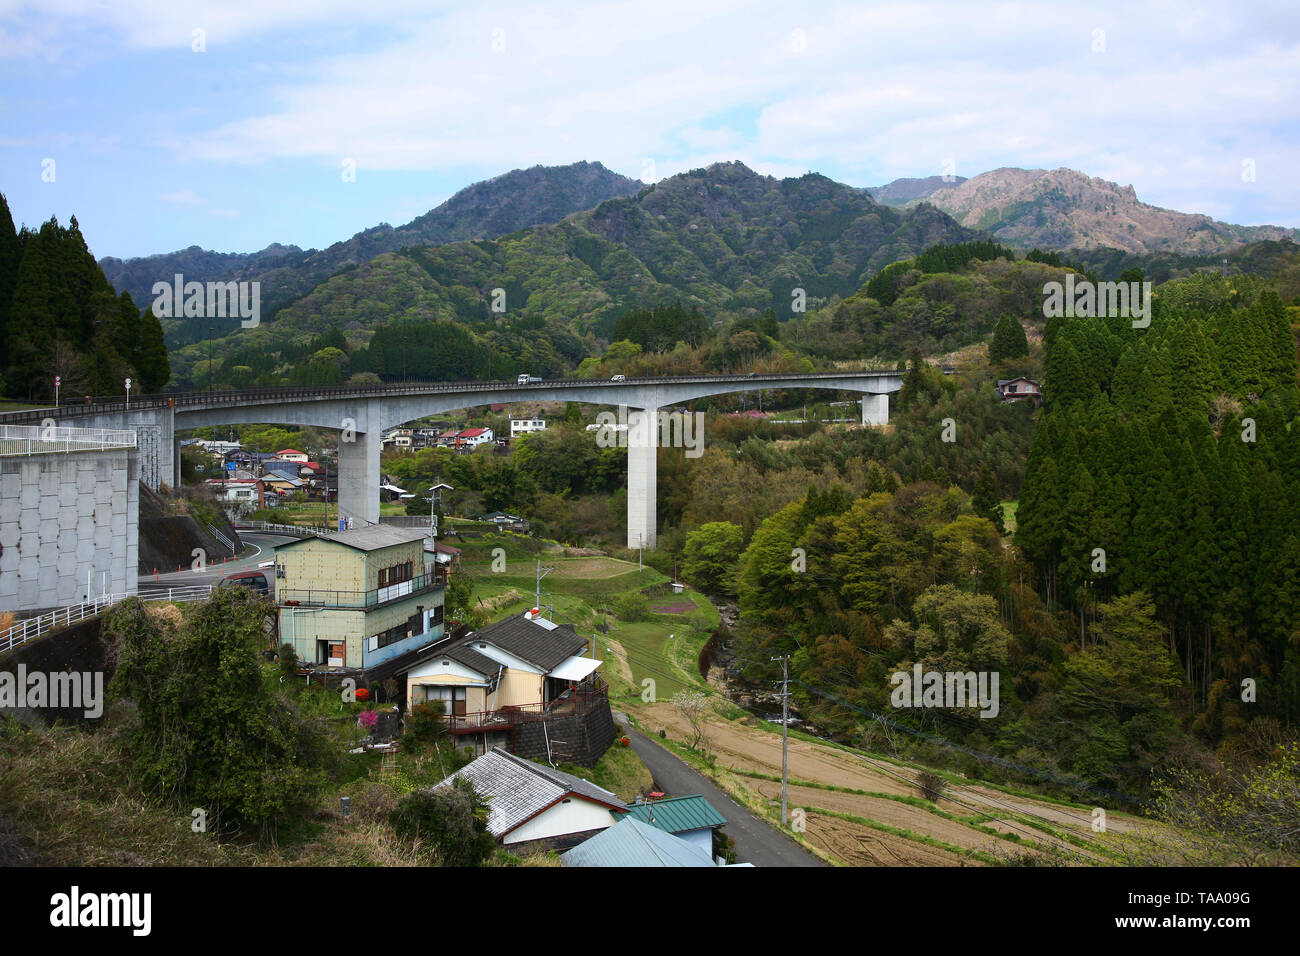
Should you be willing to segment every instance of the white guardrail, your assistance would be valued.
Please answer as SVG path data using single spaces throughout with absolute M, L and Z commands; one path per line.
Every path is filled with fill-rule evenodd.
M 82 451 L 126 447 L 136 447 L 137 439 L 135 430 L 68 427 L 64 426 L 0 425 L 0 456 L 10 456 Z
M 57 609 L 39 616 L 21 621 L 0 632 L 0 655 L 25 642 L 102 613 L 110 607 L 131 597 L 138 597 L 145 602 L 186 602 L 204 600 L 211 596 L 212 586 L 207 585 L 172 587 L 159 586 L 143 592 L 107 594 L 86 602 Z

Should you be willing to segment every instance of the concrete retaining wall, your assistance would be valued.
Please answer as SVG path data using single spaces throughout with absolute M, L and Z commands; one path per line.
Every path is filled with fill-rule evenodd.
M 132 591 L 137 587 L 138 546 L 139 460 L 136 450 L 124 448 L 0 457 L 0 610 L 28 612 L 78 603 L 86 598 L 88 573 L 92 593 Z

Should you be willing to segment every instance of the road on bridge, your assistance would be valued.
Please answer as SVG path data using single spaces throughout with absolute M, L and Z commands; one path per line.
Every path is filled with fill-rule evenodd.
M 669 796 L 703 795 L 728 821 L 723 831 L 735 841 L 738 861 L 752 863 L 756 867 L 806 867 L 827 866 L 822 860 L 803 849 L 764 820 L 737 803 L 710 780 L 645 735 L 629 729 L 631 746 L 650 771 L 656 787 Z

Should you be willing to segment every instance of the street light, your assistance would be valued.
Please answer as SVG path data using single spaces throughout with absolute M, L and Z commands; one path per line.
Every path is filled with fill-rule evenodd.
M 126 397 L 126 406 L 129 410 L 129 398 L 132 381 L 129 377 L 125 379 Z

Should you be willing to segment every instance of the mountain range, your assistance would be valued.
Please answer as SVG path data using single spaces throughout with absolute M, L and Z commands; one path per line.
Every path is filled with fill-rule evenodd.
M 293 245 L 274 244 L 251 254 L 223 254 L 192 247 L 177 252 L 123 260 L 106 256 L 99 264 L 116 290 L 129 292 L 139 306 L 152 302 L 152 284 L 180 272 L 189 281 L 260 280 L 263 313 L 269 315 L 310 290 L 336 272 L 406 247 L 497 237 L 534 225 L 557 222 L 573 212 L 592 208 L 606 199 L 633 195 L 646 185 L 606 169 L 602 164 L 582 162 L 560 167 L 536 167 L 512 171 L 464 188 L 432 210 L 397 228 L 384 222 L 321 250 L 303 250 Z
M 737 162 L 716 164 L 647 184 L 613 173 L 597 162 L 516 170 L 463 189 L 440 206 L 398 228 L 383 223 L 320 251 L 275 244 L 252 254 L 221 254 L 195 248 L 132 260 L 101 259 L 106 277 L 142 305 L 150 303 L 152 284 L 180 272 L 189 280 L 259 280 L 264 324 L 275 326 L 274 345 L 330 329 L 363 334 L 399 317 L 477 323 L 521 320 L 563 324 L 569 335 L 607 337 L 625 311 L 678 300 L 716 318 L 772 310 L 789 317 L 802 295 L 811 309 L 820 301 L 851 296 L 882 267 L 933 246 L 991 236 L 1012 249 L 1082 250 L 1081 261 L 1131 264 L 1144 255 L 1204 257 L 1259 241 L 1297 238 L 1294 228 L 1236 226 L 1140 203 L 1132 189 L 1069 170 L 999 169 L 973 177 L 905 179 L 864 190 L 814 174 L 784 180 L 761 175 Z M 168 346 L 174 351 L 203 339 L 207 325 L 186 320 L 163 320 Z
M 1060 251 L 1110 248 L 1133 254 L 1172 253 L 1185 256 L 1202 256 L 1223 252 L 1248 243 L 1270 240 L 1300 240 L 1300 230 L 1273 226 L 1241 226 L 1221 222 L 1204 215 L 1183 213 L 1139 202 L 1133 187 L 1121 185 L 1064 168 L 1054 170 L 1002 168 L 951 184 L 936 176 L 920 180 L 899 180 L 871 191 L 878 200 L 902 206 L 926 201 L 967 227 L 985 232 L 1006 246 L 1025 251 L 1035 248 Z

